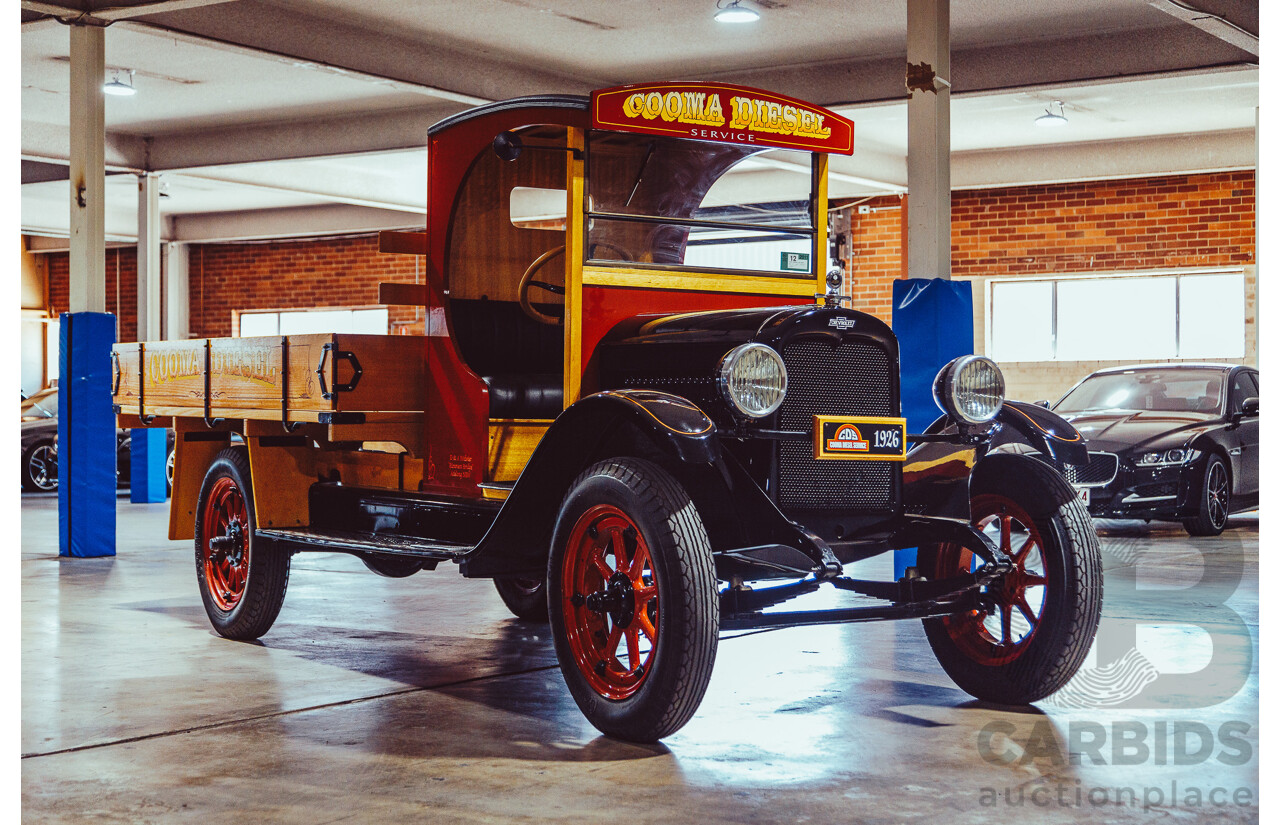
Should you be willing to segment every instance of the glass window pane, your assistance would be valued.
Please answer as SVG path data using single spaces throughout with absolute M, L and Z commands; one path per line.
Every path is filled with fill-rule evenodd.
M 272 335 L 279 334 L 279 314 L 274 312 L 268 313 L 241 313 L 239 319 L 239 337 L 245 337 Z
M 1245 324 L 1244 277 L 1242 273 L 1191 275 L 1181 277 L 1180 314 L 1180 358 L 1238 358 L 1244 355 Z
M 46 338 L 46 350 L 48 354 L 47 365 L 47 378 L 51 384 L 59 378 L 60 352 L 60 319 L 51 319 L 47 325 Z
M 526 228 L 564 231 L 566 227 L 567 192 L 563 189 L 552 189 L 528 187 L 514 187 L 510 193 L 509 212 L 512 224 L 519 228 Z
M 1177 356 L 1175 333 L 1176 313 L 1175 278 L 1117 278 L 1058 282 L 1057 360 L 1100 360 L 1165 359 Z
M 350 333 L 352 324 L 352 310 L 316 310 L 312 311 L 284 312 L 280 314 L 280 335 L 323 333 Z
M 1053 359 L 1052 314 L 1052 300 L 1053 284 L 1049 282 L 1003 282 L 992 285 L 991 334 L 991 357 L 998 362 L 1013 361 L 1045 361 Z
M 361 334 L 376 334 L 383 335 L 388 333 L 388 310 L 384 308 L 373 308 L 375 309 L 358 310 L 352 311 L 351 332 Z

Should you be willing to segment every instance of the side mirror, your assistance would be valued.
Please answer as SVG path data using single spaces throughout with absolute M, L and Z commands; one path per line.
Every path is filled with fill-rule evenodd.
M 523 151 L 523 143 L 519 136 L 510 131 L 503 131 L 496 136 L 493 141 L 493 150 L 500 159 L 509 162 L 515 161 Z
M 1038 400 L 1033 402 L 1034 405 L 1047 409 L 1050 409 L 1051 405 L 1048 400 Z
M 1249 397 L 1244 399 L 1241 406 L 1241 414 L 1244 416 L 1255 416 L 1259 415 L 1259 397 Z

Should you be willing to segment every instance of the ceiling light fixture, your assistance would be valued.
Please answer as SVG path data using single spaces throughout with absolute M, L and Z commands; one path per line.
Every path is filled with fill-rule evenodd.
M 1067 126 L 1068 120 L 1065 116 L 1064 103 L 1059 100 L 1054 100 L 1049 107 L 1045 109 L 1045 114 L 1034 119 L 1037 126 L 1052 127 Z M 1059 112 L 1056 114 L 1051 111 L 1053 104 L 1059 108 Z
M 136 88 L 132 85 L 134 70 L 128 70 L 129 82 L 125 83 L 120 80 L 120 70 L 113 70 L 113 80 L 104 84 L 103 89 L 103 93 L 119 96 L 131 96 L 136 94 Z
M 717 0 L 717 11 L 713 18 L 718 22 L 727 23 L 746 23 L 758 21 L 760 17 L 759 13 L 748 7 L 741 6 L 741 0 L 730 0 L 727 6 L 721 6 L 722 0 Z

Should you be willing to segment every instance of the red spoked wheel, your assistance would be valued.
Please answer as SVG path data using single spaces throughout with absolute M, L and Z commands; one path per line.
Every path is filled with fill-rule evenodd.
M 244 493 L 234 480 L 225 476 L 215 480 L 203 509 L 203 523 L 206 527 L 203 561 L 205 576 L 211 597 L 220 610 L 231 612 L 239 602 L 247 584 L 249 563 L 247 538 L 248 512 Z
M 587 719 L 603 733 L 632 741 L 651 742 L 676 732 L 693 716 L 709 683 L 718 642 L 719 614 L 714 563 L 706 530 L 697 509 L 684 487 L 662 467 L 641 458 L 619 457 L 589 466 L 571 485 L 559 513 L 548 560 L 547 602 L 556 652 L 567 687 Z
M 575 523 L 569 537 L 562 569 L 561 598 L 568 642 L 575 663 L 590 687 L 599 695 L 614 700 L 629 698 L 638 690 L 649 671 L 657 642 L 659 619 L 659 596 L 648 546 L 633 520 L 618 508 L 608 503 L 589 508 Z
M 996 453 L 981 460 L 970 480 L 971 523 L 984 532 L 1012 563 L 1012 569 L 979 596 L 982 608 L 924 620 L 925 634 L 940 664 L 959 687 L 977 698 L 1005 704 L 1023 704 L 1037 701 L 1059 690 L 1077 672 L 1093 641 L 1101 615 L 1102 573 L 1098 539 L 1087 510 L 1055 467 L 1029 456 Z M 953 544 L 920 547 L 918 570 L 928 578 L 943 579 L 968 573 L 979 565 L 972 550 Z
M 1033 519 L 1015 502 L 1001 495 L 981 495 L 973 498 L 971 504 L 975 525 L 987 533 L 1014 565 L 1014 569 L 1004 577 L 1000 585 L 988 593 L 995 605 L 994 613 L 975 610 L 966 614 L 944 618 L 944 624 L 950 637 L 961 650 L 980 663 L 994 665 L 1008 664 L 1027 650 L 1042 620 L 1048 577 L 1042 539 Z M 941 577 L 958 575 L 976 569 L 973 551 L 954 545 L 947 545 L 940 549 L 936 575 Z
M 278 615 L 286 592 L 290 565 L 290 554 L 255 540 L 256 518 L 247 453 L 241 446 L 224 449 L 217 455 L 206 473 L 196 506 L 195 557 L 197 579 L 206 612 L 214 628 L 220 635 L 235 639 L 255 639 L 268 631 Z

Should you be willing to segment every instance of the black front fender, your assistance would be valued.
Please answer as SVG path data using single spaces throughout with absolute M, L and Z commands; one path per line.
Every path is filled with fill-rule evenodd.
M 1003 426 L 1014 430 L 1031 446 L 1058 464 L 1084 465 L 1088 463 L 1088 453 L 1085 440 L 1079 431 L 1061 416 L 1046 408 L 1024 402 L 1006 400 L 997 416 L 996 421 Z
M 462 574 L 472 577 L 503 575 L 542 575 L 545 571 L 545 561 L 560 504 L 574 478 L 593 462 L 616 456 L 646 457 L 667 465 L 715 466 L 720 460 L 720 448 L 714 423 L 696 406 L 680 396 L 645 390 L 613 390 L 587 396 L 561 413 L 539 443 L 494 522 L 480 543 L 461 562 Z

